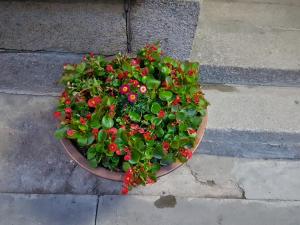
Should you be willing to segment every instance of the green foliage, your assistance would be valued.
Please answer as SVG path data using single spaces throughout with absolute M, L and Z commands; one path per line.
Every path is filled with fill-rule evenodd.
M 145 184 L 151 181 L 156 181 L 156 173 L 163 166 L 169 165 L 177 160 L 184 162 L 190 157 L 190 150 L 194 144 L 197 130 L 205 115 L 208 104 L 198 83 L 199 64 L 179 61 L 170 57 L 161 55 L 160 45 L 155 44 L 146 46 L 139 51 L 136 58 L 132 59 L 122 55 L 117 55 L 114 60 L 108 61 L 101 56 L 87 55 L 82 62 L 76 65 L 65 65 L 63 74 L 60 82 L 66 87 L 59 100 L 56 116 L 60 121 L 60 127 L 56 130 L 55 135 L 58 139 L 67 138 L 72 139 L 80 148 L 82 153 L 87 159 L 91 167 L 103 167 L 113 171 L 122 171 L 128 173 L 133 173 L 133 181 L 127 185 L 128 189 L 138 184 Z

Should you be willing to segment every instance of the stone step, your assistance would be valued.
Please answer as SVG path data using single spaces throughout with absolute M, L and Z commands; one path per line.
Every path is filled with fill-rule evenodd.
M 300 159 L 300 89 L 300 88 L 294 87 L 240 86 L 212 85 L 204 86 L 204 91 L 211 104 L 208 109 L 208 115 L 209 119 L 206 134 L 203 141 L 201 150 L 203 153 L 227 156 L 254 158 L 271 158 Z
M 300 6 L 299 1 L 295 0 L 280 1 L 276 0 L 202 0 L 199 24 L 197 29 L 192 52 L 191 59 L 200 61 L 202 65 L 202 82 L 209 83 L 246 84 L 255 85 L 300 86 L 300 26 L 298 22 L 300 19 Z
M 74 164 L 64 152 L 62 145 L 53 136 L 56 123 L 52 117 L 56 102 L 56 97 L 48 96 L 17 95 L 9 94 L 0 94 L 0 175 L 0 192 L 25 193 L 65 193 L 88 194 L 119 194 L 121 187 L 121 183 L 111 181 L 95 177 Z M 198 152 L 189 163 L 169 175 L 162 177 L 158 183 L 154 185 L 135 189 L 131 194 L 146 195 L 154 195 L 171 194 L 179 196 L 202 197 L 241 198 L 256 199 L 299 199 L 298 191 L 300 187 L 299 179 L 300 169 L 300 161 L 288 160 L 267 160 L 234 158 L 204 155 L 205 147 L 200 146 Z M 211 112 L 209 118 L 214 118 Z
M 195 32 L 197 25 L 200 6 L 199 1 L 173 0 L 168 1 L 162 0 L 139 0 L 135 1 L 123 0 L 79 1 L 71 2 L 67 0 L 54 1 L 50 0 L 42 1 L 28 0 L 30 1 L 0 1 L 0 49 L 7 51 L 48 51 L 82 53 L 94 52 L 106 55 L 113 55 L 119 52 L 135 51 L 146 44 L 160 41 L 166 53 L 175 57 L 182 59 L 186 59 L 190 56 Z
M 280 225 L 285 224 L 294 225 L 298 225 L 300 220 L 299 212 L 300 206 L 300 201 L 272 201 L 252 200 L 189 198 L 170 195 L 166 196 L 118 196 L 108 195 L 104 196 L 70 195 L 34 195 L 12 194 L 0 194 L 0 225 L 14 224 L 15 225 L 35 225 L 42 224 L 65 225 L 102 225 L 125 224 L 138 225 L 143 224 L 148 225 L 153 224 L 176 225 L 186 224 L 189 225 L 250 225 L 256 224 L 273 225 Z

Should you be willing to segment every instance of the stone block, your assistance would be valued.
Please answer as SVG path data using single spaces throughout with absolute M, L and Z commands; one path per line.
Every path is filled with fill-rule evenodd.
M 40 50 L 70 52 L 91 52 L 89 51 L 99 52 L 106 55 L 111 55 L 121 51 L 126 51 L 127 47 L 126 30 L 126 23 L 124 13 L 124 4 L 122 0 L 80 1 L 75 1 L 62 0 L 58 1 L 0 1 L 0 48 L 22 50 L 31 50 L 33 51 Z

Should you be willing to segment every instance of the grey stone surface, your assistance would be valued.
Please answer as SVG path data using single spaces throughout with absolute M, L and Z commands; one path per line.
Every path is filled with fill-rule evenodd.
M 254 131 L 255 132 L 276 132 L 300 134 L 300 116 L 299 112 L 300 108 L 299 100 L 300 92 L 300 88 L 294 87 L 280 87 L 242 86 L 211 85 L 207 86 L 204 86 L 204 92 L 208 100 L 211 104 L 208 109 L 208 117 L 209 115 L 208 126 L 209 129 L 230 130 Z
M 95 218 L 96 214 L 97 196 L 51 195 L 28 195 L 6 194 L 0 194 L 0 225 L 50 225 L 94 225 Z
M 196 32 L 192 55 L 192 60 L 200 60 L 201 64 L 227 67 L 258 68 L 263 68 L 299 71 L 300 67 L 300 25 L 298 21 L 300 20 L 300 8 L 299 1 L 295 0 L 281 1 L 273 0 L 269 1 L 261 0 L 244 0 L 232 1 L 222 0 L 218 1 L 212 0 L 203 0 L 201 7 L 200 24 Z
M 300 161 L 285 161 L 257 160 L 253 161 L 240 159 L 240 160 L 235 161 L 232 173 L 236 181 L 244 191 L 246 199 L 275 199 L 296 200 L 300 200 L 300 169 L 299 171 Z
M 200 145 L 201 153 L 213 155 L 236 157 L 252 158 L 265 159 L 300 159 L 300 135 L 296 133 L 276 132 L 259 132 L 242 130 L 224 129 L 225 130 L 217 129 L 207 129 L 203 139 Z
M 285 224 L 294 225 L 298 225 L 300 221 L 299 211 L 300 209 L 300 202 L 288 201 L 279 202 L 263 201 L 233 200 L 211 199 L 187 198 L 179 198 L 170 196 L 166 198 L 153 196 L 154 197 L 142 196 L 131 197 L 111 196 L 104 196 L 101 200 L 98 213 L 97 224 L 106 225 L 114 224 L 149 225 L 155 224 L 172 225 L 236 225 L 251 225 L 255 224 L 274 225 L 281 225 Z
M 62 88 L 57 83 L 63 71 L 63 63 L 77 63 L 81 60 L 82 56 L 75 54 L 44 53 L 0 53 L 0 65 L 2 69 L 0 71 L 0 91 L 21 92 L 30 92 L 34 93 L 45 94 L 58 93 Z
M 199 6 L 199 2 L 195 1 L 170 0 L 137 0 L 133 2 L 130 16 L 131 20 L 132 46 L 133 51 L 135 51 L 146 44 L 158 41 L 161 41 L 164 52 L 174 57 L 181 59 L 185 59 L 189 58 L 192 47 L 195 32 L 197 25 L 200 8 Z
M 93 51 L 108 55 L 114 54 L 120 51 L 126 51 L 127 47 L 126 30 L 126 25 L 123 7 L 123 1 L 118 0 L 84 1 L 72 1 L 63 0 L 59 1 L 0 1 L 0 48 L 8 49 L 29 50 L 51 50 L 69 52 L 88 52 Z
M 222 84 L 231 84 L 262 85 L 285 86 L 300 86 L 300 70 L 286 70 L 278 69 L 260 68 L 246 67 L 248 68 L 239 67 L 225 66 L 205 65 L 201 65 L 200 78 L 201 76 L 201 83 Z
M 61 144 L 53 136 L 56 125 L 52 115 L 57 101 L 54 97 L 18 95 L 0 94 L 0 115 L 1 119 L 0 124 L 0 192 L 29 193 L 68 193 L 101 194 L 107 193 L 114 194 L 119 194 L 121 184 L 98 178 L 83 170 L 74 164 L 66 155 Z

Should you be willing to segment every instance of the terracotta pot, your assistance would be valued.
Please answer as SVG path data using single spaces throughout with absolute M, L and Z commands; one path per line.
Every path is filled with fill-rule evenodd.
M 62 139 L 61 142 L 64 147 L 64 148 L 67 153 L 79 166 L 97 176 L 111 180 L 118 181 L 123 181 L 124 172 L 116 172 L 110 171 L 104 168 L 92 168 L 89 164 L 87 160 L 76 148 L 69 139 Z M 208 119 L 206 115 L 203 119 L 201 124 L 198 130 L 197 135 L 195 142 L 195 144 L 192 150 L 193 154 L 195 152 L 201 142 L 202 139 L 206 128 L 207 122 Z M 184 164 L 178 161 L 168 166 L 163 167 L 158 171 L 157 176 L 160 177 L 169 173 L 181 166 Z

